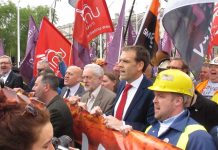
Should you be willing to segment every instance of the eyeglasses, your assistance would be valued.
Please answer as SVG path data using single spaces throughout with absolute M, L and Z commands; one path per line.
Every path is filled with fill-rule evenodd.
M 41 69 L 37 69 L 38 73 L 39 73 L 45 69 L 39 68 Z
M 22 114 L 22 115 L 29 114 L 30 114 L 34 117 L 36 117 L 38 115 L 38 111 L 36 109 L 33 104 L 28 104 L 27 106 L 26 104 L 25 110 Z
M 2 65 L 5 64 L 3 65 L 12 64 L 10 62 L 0 62 L 0 65 Z

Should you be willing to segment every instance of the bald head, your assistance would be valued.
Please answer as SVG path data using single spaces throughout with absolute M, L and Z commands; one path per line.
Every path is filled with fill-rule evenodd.
M 82 78 L 82 69 L 80 67 L 76 66 L 69 66 L 67 69 L 64 79 L 64 85 L 70 87 L 74 86 L 79 83 L 81 82 Z

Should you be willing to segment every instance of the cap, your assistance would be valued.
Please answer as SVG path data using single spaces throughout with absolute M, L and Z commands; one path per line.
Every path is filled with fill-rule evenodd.
M 218 57 L 215 57 L 212 61 L 211 60 L 209 64 L 214 65 L 218 65 Z

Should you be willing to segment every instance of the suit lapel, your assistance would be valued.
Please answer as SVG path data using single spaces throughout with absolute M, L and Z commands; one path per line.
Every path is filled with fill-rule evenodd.
M 134 108 L 135 106 L 138 102 L 139 100 L 140 102 L 140 99 L 144 96 L 142 95 L 146 92 L 147 86 L 148 86 L 146 81 L 146 77 L 144 75 L 142 82 L 141 82 L 139 87 L 138 88 L 138 89 L 135 94 L 132 101 L 131 102 L 129 106 L 125 115 L 124 120 L 126 119 L 129 114 Z
M 66 92 L 67 88 L 68 87 L 63 87 L 60 95 L 62 98 Z
M 6 87 L 8 84 L 9 86 L 9 82 L 12 80 L 12 76 L 13 72 L 11 71 L 8 77 L 5 82 Z
M 75 94 L 75 97 L 77 95 L 82 96 L 84 89 L 81 84 Z

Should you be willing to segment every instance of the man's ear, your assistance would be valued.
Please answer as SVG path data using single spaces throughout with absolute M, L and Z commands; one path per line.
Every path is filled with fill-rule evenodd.
M 184 103 L 183 101 L 184 101 L 182 96 L 177 96 L 175 102 L 176 100 L 176 105 L 178 106 Z
M 144 64 L 144 63 L 145 62 L 141 61 L 137 63 L 138 70 L 143 70 Z
M 45 82 L 44 87 L 45 92 L 49 91 L 50 87 L 50 85 L 46 83 Z

